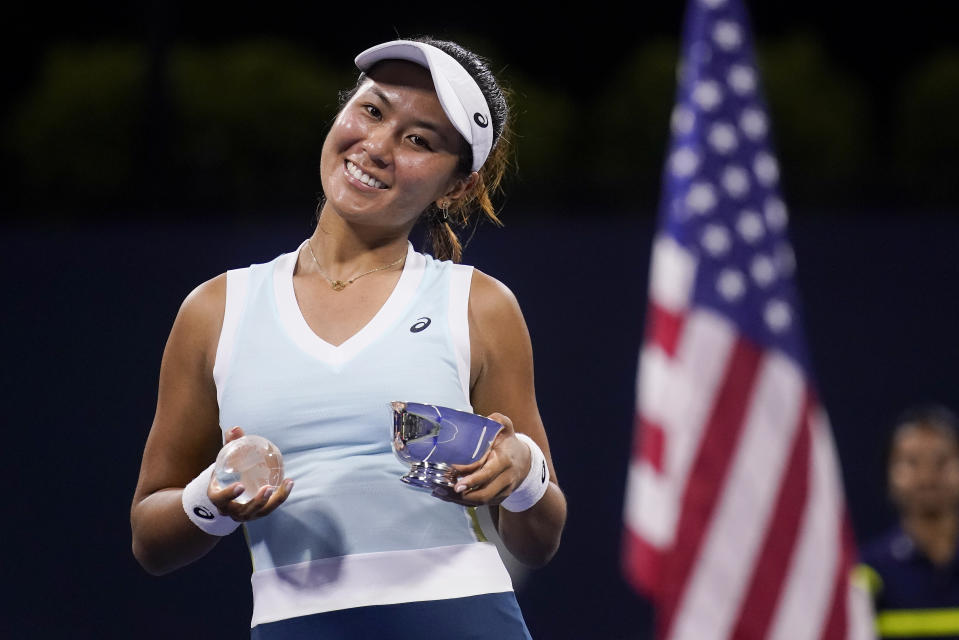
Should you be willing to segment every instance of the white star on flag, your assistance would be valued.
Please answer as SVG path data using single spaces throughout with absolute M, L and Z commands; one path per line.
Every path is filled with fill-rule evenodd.
M 803 336 L 794 276 L 795 258 L 788 236 L 788 210 L 779 193 L 780 169 L 769 141 L 769 123 L 755 63 L 747 17 L 741 0 L 691 0 L 688 6 L 676 104 L 671 122 L 672 142 L 664 173 L 659 227 L 652 251 L 646 333 L 637 371 L 634 452 L 626 489 L 623 557 L 625 576 L 655 604 L 657 639 L 725 639 L 750 640 L 858 639 L 874 637 L 870 602 L 849 581 L 855 553 L 838 460 L 825 407 L 821 406 Z

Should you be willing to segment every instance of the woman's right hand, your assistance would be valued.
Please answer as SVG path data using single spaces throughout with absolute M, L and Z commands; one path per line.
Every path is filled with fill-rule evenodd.
M 286 500 L 290 493 L 294 483 L 291 478 L 284 478 L 277 487 L 267 486 L 262 487 L 250 501 L 244 504 L 236 502 L 235 498 L 239 496 L 244 492 L 245 488 L 241 483 L 237 482 L 220 489 L 216 489 L 215 478 L 211 477 L 207 492 L 210 499 L 223 516 L 228 516 L 239 522 L 245 522 L 257 519 L 270 514 Z M 241 427 L 234 427 L 227 432 L 225 444 L 237 439 L 245 435 Z

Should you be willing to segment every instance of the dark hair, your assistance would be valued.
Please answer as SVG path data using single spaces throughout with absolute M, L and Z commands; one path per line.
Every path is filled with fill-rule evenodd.
M 884 453 L 884 468 L 888 471 L 896 438 L 906 428 L 919 425 L 930 428 L 935 428 L 951 438 L 959 448 L 959 418 L 950 408 L 938 403 L 924 403 L 908 407 L 898 415 L 887 435 Z
M 479 178 L 473 188 L 456 201 L 445 214 L 433 202 L 424 213 L 426 228 L 426 240 L 431 245 L 433 254 L 438 259 L 459 262 L 462 256 L 463 247 L 453 226 L 466 228 L 475 212 L 500 227 L 501 223 L 491 199 L 501 190 L 502 180 L 509 166 L 511 117 L 507 90 L 495 78 L 486 59 L 454 42 L 423 36 L 408 39 L 434 46 L 454 58 L 475 80 L 483 93 L 490 108 L 493 127 L 493 146 L 485 162 L 478 172 Z M 471 147 L 464 140 L 457 169 L 464 177 L 470 175 L 473 160 Z M 361 71 L 353 88 L 339 94 L 340 109 L 351 99 L 368 75 Z

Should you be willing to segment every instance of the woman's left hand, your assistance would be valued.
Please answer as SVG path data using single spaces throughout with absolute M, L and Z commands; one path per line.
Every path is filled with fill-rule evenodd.
M 529 447 L 516 437 L 512 421 L 507 416 L 494 412 L 489 418 L 503 425 L 503 429 L 497 434 L 490 449 L 482 459 L 469 465 L 452 465 L 456 479 L 455 488 L 437 487 L 432 494 L 441 499 L 467 506 L 496 505 L 508 497 L 516 487 L 520 485 L 529 472 L 531 457 Z

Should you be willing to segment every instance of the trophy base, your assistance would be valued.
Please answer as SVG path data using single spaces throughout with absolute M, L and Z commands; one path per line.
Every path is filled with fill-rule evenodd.
M 455 485 L 452 466 L 443 463 L 413 462 L 410 472 L 401 477 L 401 481 L 413 487 L 431 491 L 438 487 L 446 487 L 452 489 Z

